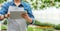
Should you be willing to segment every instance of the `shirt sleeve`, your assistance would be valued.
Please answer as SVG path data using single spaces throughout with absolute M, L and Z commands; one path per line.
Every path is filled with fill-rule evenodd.
M 4 3 L 1 8 L 0 13 L 0 15 L 5 15 L 6 14 L 8 10 L 7 5 L 8 4 Z
M 35 19 L 33 15 L 32 10 L 29 4 L 28 9 L 28 11 L 27 11 L 30 18 L 32 18 L 32 23 L 30 24 L 34 24 L 35 23 Z

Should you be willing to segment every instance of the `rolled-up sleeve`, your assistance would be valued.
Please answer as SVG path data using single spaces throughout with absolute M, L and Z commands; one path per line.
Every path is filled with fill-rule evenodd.
M 34 24 L 35 23 L 35 19 L 33 15 L 31 7 L 29 5 L 28 10 L 28 14 L 31 19 L 32 17 L 32 23 L 30 24 Z
M 6 2 L 4 5 L 3 4 L 0 11 L 0 15 L 5 15 L 6 14 L 8 9 L 7 8 Z

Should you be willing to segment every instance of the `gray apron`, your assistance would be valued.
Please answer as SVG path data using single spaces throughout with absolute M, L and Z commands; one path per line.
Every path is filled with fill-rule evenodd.
M 26 31 L 26 27 L 27 27 L 26 20 L 24 18 L 12 19 L 11 18 L 8 18 L 8 28 L 7 28 L 7 31 Z M 16 7 L 16 10 L 15 9 L 14 7 L 9 7 L 9 9 L 11 9 L 11 11 L 14 11 L 14 10 L 16 11 L 19 11 L 17 10 L 18 8 Z M 12 8 L 14 8 L 13 10 Z M 10 11 L 10 10 L 9 11 Z

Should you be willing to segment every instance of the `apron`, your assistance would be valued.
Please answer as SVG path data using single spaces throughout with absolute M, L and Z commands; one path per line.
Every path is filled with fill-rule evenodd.
M 27 23 L 26 25 L 26 20 L 24 18 L 12 19 L 8 18 L 8 22 L 7 27 L 8 25 L 7 31 L 26 31 Z M 11 8 L 14 8 L 15 10 L 15 8 L 18 9 L 18 7 L 14 7 L 16 8 L 12 7 L 10 7 L 8 8 L 12 10 L 10 11 L 15 11 Z M 18 11 L 17 9 L 16 11 Z

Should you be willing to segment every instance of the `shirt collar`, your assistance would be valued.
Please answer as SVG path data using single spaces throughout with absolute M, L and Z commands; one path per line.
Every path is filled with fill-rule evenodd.
M 21 3 L 18 7 L 23 7 L 22 0 Z M 14 0 L 12 1 L 12 5 L 16 6 L 14 2 Z

